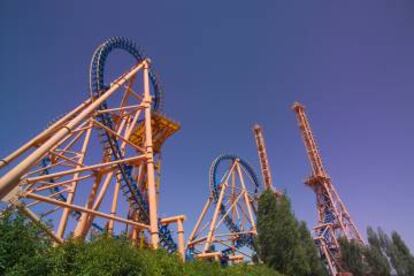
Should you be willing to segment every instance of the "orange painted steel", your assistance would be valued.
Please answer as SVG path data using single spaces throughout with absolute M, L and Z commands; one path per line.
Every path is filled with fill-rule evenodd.
M 107 229 L 109 233 L 116 235 L 122 232 L 121 227 L 129 225 L 130 236 L 138 247 L 138 239 L 154 248 L 167 245 L 171 251 L 171 233 L 166 227 L 170 224 L 177 224 L 178 234 L 178 251 L 184 259 L 184 216 L 179 216 L 160 219 L 158 213 L 158 188 L 160 170 L 159 165 L 162 146 L 169 137 L 180 129 L 180 125 L 164 115 L 154 111 L 152 89 L 150 82 L 150 63 L 148 59 L 143 59 L 109 85 L 104 92 L 93 95 L 27 143 L 4 159 L 0 160 L 0 165 L 5 172 L 0 179 L 0 199 L 11 207 L 14 206 L 29 218 L 41 226 L 56 243 L 62 243 L 69 232 L 73 232 L 76 237 L 87 238 L 89 234 Z M 104 148 L 95 146 L 99 136 L 108 137 L 119 146 L 120 158 L 113 157 L 113 149 L 109 148 L 107 141 Z M 100 117 L 103 113 L 111 119 L 112 125 L 105 124 Z M 130 173 L 131 181 L 125 181 L 125 169 Z M 45 223 L 49 219 L 56 223 L 50 227 Z M 134 83 L 138 76 L 142 76 L 142 82 Z M 131 186 L 134 180 L 137 186 Z M 19 158 L 19 162 L 13 163 Z
M 187 246 L 187 252 L 190 258 L 196 258 L 217 260 L 224 259 L 236 263 L 242 261 L 243 257 L 239 254 L 237 258 L 234 253 L 238 252 L 247 257 L 247 261 L 251 260 L 252 256 L 252 252 L 245 240 L 239 243 L 238 240 L 250 238 L 256 234 L 256 226 L 255 211 L 257 208 L 256 203 L 256 199 L 252 193 L 248 190 L 247 186 L 251 180 L 250 175 L 246 175 L 245 169 L 238 158 L 234 158 L 226 167 L 226 171 L 221 180 L 217 191 L 211 189 L 210 194 L 192 231 L 188 239 Z M 237 230 L 229 228 L 229 218 L 233 223 L 237 220 L 238 225 Z M 232 224 L 233 228 L 237 226 Z M 249 251 L 247 253 L 241 250 Z M 243 249 L 238 248 L 243 246 Z
M 258 124 L 253 125 L 253 131 L 257 148 L 261 169 L 262 176 L 265 190 L 270 190 L 274 192 L 276 196 L 281 196 L 282 192 L 278 191 L 273 185 L 273 184 L 270 167 L 266 148 L 264 138 L 263 131 L 262 127 Z
M 360 243 L 364 243 L 346 207 L 340 198 L 331 180 L 326 171 L 307 117 L 304 106 L 296 102 L 292 107 L 296 114 L 298 123 L 312 169 L 312 173 L 305 183 L 315 192 L 317 201 L 318 223 L 314 229 L 315 233 L 315 241 L 319 248 L 329 270 L 331 275 L 335 275 L 340 272 L 343 272 L 339 258 L 340 254 L 340 248 L 338 242 L 338 237 L 344 237 L 349 240 L 354 240 Z

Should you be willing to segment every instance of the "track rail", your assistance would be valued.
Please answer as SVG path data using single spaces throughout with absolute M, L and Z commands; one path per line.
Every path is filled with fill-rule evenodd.
M 228 161 L 233 161 L 238 160 L 240 165 L 241 165 L 252 181 L 254 185 L 254 193 L 257 194 L 259 190 L 260 183 L 256 174 L 254 170 L 250 164 L 246 161 L 242 159 L 238 156 L 233 154 L 223 154 L 219 156 L 211 163 L 209 173 L 209 180 L 210 188 L 213 194 L 214 201 L 217 205 L 219 194 L 219 186 L 221 183 L 221 179 L 218 173 L 218 169 L 221 162 Z M 220 209 L 220 213 L 224 218 L 224 222 L 227 228 L 232 232 L 240 232 L 240 228 L 234 221 L 234 220 L 228 212 L 224 204 L 221 204 Z M 235 248 L 239 248 L 243 246 L 247 246 L 253 250 L 253 234 L 241 234 L 235 242 Z M 222 251 L 222 255 L 226 256 L 234 252 L 234 249 L 228 248 Z
M 107 58 L 112 51 L 116 49 L 120 49 L 126 51 L 136 59 L 137 63 L 141 62 L 146 58 L 143 52 L 137 48 L 135 44 L 129 40 L 121 37 L 115 37 L 103 42 L 95 51 L 90 66 L 90 92 L 93 97 L 98 97 L 107 90 L 104 80 L 104 71 Z M 132 175 L 132 166 L 120 163 L 119 162 L 116 177 L 121 183 L 121 189 L 123 194 L 127 199 L 131 208 L 137 211 L 140 219 L 145 223 L 149 223 L 149 209 L 147 201 L 140 191 L 136 182 Z M 113 160 L 118 160 L 123 159 L 123 154 L 115 137 L 107 131 L 101 129 L 98 136 L 104 148 L 104 152 L 110 152 Z M 172 237 L 167 225 L 161 225 L 159 222 L 159 229 L 160 245 L 169 252 L 176 252 L 177 246 Z M 161 106 L 161 100 L 162 90 L 154 71 L 150 68 L 149 75 L 153 87 L 152 110 L 159 111 Z M 100 113 L 97 117 L 98 121 L 110 129 L 114 130 L 112 117 L 107 113 Z M 105 102 L 98 108 L 102 110 L 107 109 L 107 103 Z

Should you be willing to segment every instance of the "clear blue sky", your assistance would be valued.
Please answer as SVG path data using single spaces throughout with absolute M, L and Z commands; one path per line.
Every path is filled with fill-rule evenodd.
M 365 233 L 366 225 L 381 226 L 387 231 L 397 229 L 414 250 L 414 160 L 414 128 L 413 119 L 414 81 L 414 1 L 238 1 L 98 1 L 21 1 L 1 0 L 0 5 L 0 117 L 3 122 L 0 133 L 0 155 L 4 156 L 44 128 L 48 121 L 75 106 L 86 98 L 88 65 L 95 47 L 106 38 L 115 35 L 127 36 L 144 47 L 160 73 L 165 92 L 165 113 L 182 123 L 182 130 L 168 141 L 165 147 L 161 199 L 161 214 L 166 215 L 187 214 L 186 231 L 190 231 L 208 195 L 208 168 L 212 159 L 222 152 L 238 153 L 259 168 L 251 127 L 254 122 L 263 123 L 274 181 L 279 188 L 287 190 L 292 199 L 295 213 L 312 227 L 316 221 L 315 196 L 302 182 L 310 170 L 291 105 L 296 99 L 306 104 L 328 171 L 360 230 Z

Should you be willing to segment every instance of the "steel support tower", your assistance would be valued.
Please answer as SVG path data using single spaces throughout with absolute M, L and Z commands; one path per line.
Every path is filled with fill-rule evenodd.
M 253 131 L 257 148 L 261 169 L 262 176 L 265 190 L 270 190 L 275 193 L 276 196 L 281 196 L 282 194 L 281 192 L 276 189 L 273 185 L 271 173 L 268 158 L 267 152 L 264 139 L 263 131 L 262 127 L 258 124 L 253 125 Z
M 101 44 L 96 50 L 93 56 L 90 69 L 90 92 L 87 99 L 78 106 L 51 124 L 43 131 L 24 145 L 0 161 L 0 168 L 3 172 L 0 182 L 0 200 L 11 208 L 15 207 L 40 226 L 57 243 L 62 243 L 71 232 L 76 237 L 84 239 L 91 233 L 105 231 L 115 235 L 126 233 L 134 243 L 154 248 L 163 247 L 170 252 L 178 251 L 184 256 L 183 215 L 159 219 L 158 210 L 159 199 L 158 197 L 161 147 L 168 137 L 180 129 L 180 125 L 160 113 L 161 88 L 150 62 L 132 41 L 119 37 L 114 37 Z M 132 56 L 133 66 L 109 84 L 104 81 L 105 63 L 112 50 L 122 50 Z M 177 223 L 178 247 L 173 240 L 168 225 Z
M 296 102 L 292 107 L 296 114 L 298 123 L 312 169 L 312 173 L 305 183 L 316 193 L 316 201 L 318 216 L 318 221 L 316 227 L 314 227 L 315 237 L 315 241 L 320 250 L 321 256 L 325 261 L 331 275 L 335 275 L 342 271 L 340 260 L 340 249 L 337 238 L 344 237 L 349 240 L 354 240 L 360 243 L 364 243 L 347 209 L 338 194 L 331 180 L 326 171 L 308 120 L 306 115 L 304 106 Z
M 189 237 L 187 245 L 187 250 L 188 258 L 195 258 L 219 260 L 224 263 L 237 263 L 243 261 L 251 261 L 253 257 L 253 253 L 254 249 L 253 240 L 256 233 L 256 219 L 257 201 L 259 189 L 259 183 L 256 175 L 253 169 L 247 162 L 235 155 L 219 155 L 212 163 L 210 167 L 210 194 L 193 230 Z

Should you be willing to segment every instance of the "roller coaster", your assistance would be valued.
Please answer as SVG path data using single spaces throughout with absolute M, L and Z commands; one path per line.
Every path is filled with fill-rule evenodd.
M 209 172 L 209 180 L 210 194 L 207 201 L 189 238 L 187 246 L 187 259 L 195 258 L 214 259 L 219 260 L 224 263 L 230 262 L 235 263 L 245 260 L 251 260 L 254 256 L 253 238 L 256 233 L 256 220 L 255 216 L 257 207 L 257 201 L 261 187 L 260 183 L 252 167 L 248 162 L 233 154 L 224 154 L 217 157 L 211 164 Z
M 106 231 L 116 235 L 126 235 L 142 246 L 149 246 L 153 248 L 163 247 L 170 253 L 179 251 L 182 255 L 184 251 L 183 226 L 184 216 L 176 216 L 162 219 L 158 217 L 158 196 L 161 155 L 161 147 L 168 137 L 180 129 L 180 125 L 161 113 L 162 93 L 161 86 L 148 58 L 132 41 L 121 37 L 114 37 L 101 44 L 94 52 L 90 66 L 88 99 L 76 108 L 50 123 L 44 131 L 1 161 L 0 168 L 9 169 L 0 180 L 0 198 L 11 207 L 15 207 L 43 228 L 56 243 L 62 243 L 64 239 L 71 236 L 85 238 L 90 234 Z M 104 80 L 108 56 L 116 50 L 120 50 L 132 57 L 133 67 L 109 84 Z M 169 225 L 176 222 L 179 245 L 174 241 Z M 93 141 L 98 141 L 101 147 L 97 147 Z M 108 191 L 113 188 L 112 198 Z M 122 193 L 124 201 L 119 198 Z M 137 77 L 142 72 L 142 78 Z
M 277 198 L 284 195 L 273 184 L 261 126 L 257 125 L 253 128 L 263 179 L 263 187 L 251 164 L 234 154 L 222 154 L 212 161 L 209 172 L 209 196 L 193 229 L 186 245 L 184 241 L 184 215 L 160 218 L 158 213 L 162 147 L 169 137 L 181 129 L 179 124 L 162 113 L 163 91 L 151 61 L 135 43 L 123 37 L 114 37 L 99 45 L 93 54 L 89 72 L 89 92 L 85 101 L 73 109 L 49 123 L 41 133 L 0 161 L 0 168 L 3 172 L 0 181 L 0 199 L 5 209 L 17 209 L 40 227 L 58 245 L 71 238 L 87 239 L 96 234 L 104 232 L 116 236 L 126 235 L 136 246 L 156 249 L 161 247 L 170 253 L 178 252 L 184 260 L 201 259 L 216 260 L 226 264 L 253 260 L 256 256 L 253 243 L 256 232 L 256 212 L 260 193 L 264 190 L 271 190 Z M 296 102 L 293 106 L 312 168 L 312 175 L 305 183 L 315 192 L 317 198 L 318 224 L 315 228 L 315 241 L 332 276 L 342 271 L 338 238 L 343 237 L 363 243 L 361 236 L 325 169 L 308 121 L 304 106 Z M 110 83 L 106 82 L 106 66 L 109 56 L 115 51 L 122 51 L 132 58 L 132 67 Z M 172 225 L 176 225 L 176 242 L 173 236 Z

